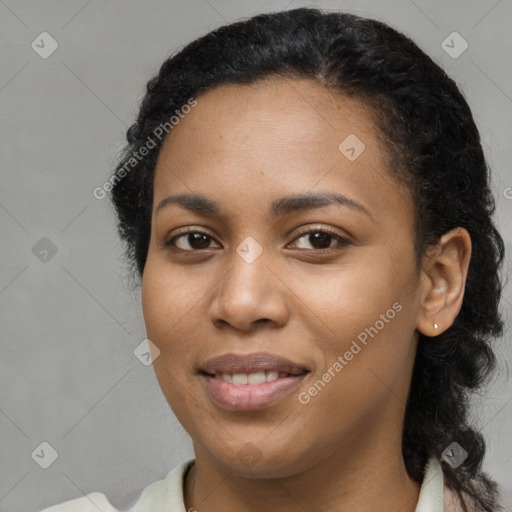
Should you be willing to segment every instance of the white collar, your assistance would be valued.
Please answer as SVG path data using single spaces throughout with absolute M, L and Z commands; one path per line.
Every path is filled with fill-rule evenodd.
M 437 458 L 432 457 L 429 460 L 426 467 L 423 481 L 421 487 L 418 501 L 415 512 L 444 512 L 444 481 L 442 468 L 440 463 Z

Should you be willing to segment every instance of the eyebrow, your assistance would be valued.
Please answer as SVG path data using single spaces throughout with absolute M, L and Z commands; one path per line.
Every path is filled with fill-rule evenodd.
M 289 215 L 296 212 L 309 210 L 337 204 L 343 205 L 366 214 L 370 217 L 372 216 L 368 209 L 358 202 L 344 195 L 331 192 L 306 193 L 286 196 L 278 198 L 271 203 L 270 212 L 273 216 L 282 216 Z M 176 205 L 182 208 L 201 214 L 209 216 L 222 216 L 222 209 L 219 203 L 204 196 L 199 194 L 179 194 L 169 196 L 161 201 L 156 208 L 155 213 L 170 205 Z

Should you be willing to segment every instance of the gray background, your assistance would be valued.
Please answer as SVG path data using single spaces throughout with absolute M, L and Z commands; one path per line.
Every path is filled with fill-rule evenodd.
M 133 120 L 146 83 L 164 59 L 186 43 L 224 23 L 259 12 L 313 6 L 377 17 L 409 35 L 456 79 L 472 107 L 493 172 L 493 183 L 498 209 L 497 221 L 509 250 L 505 271 L 510 274 L 512 246 L 512 210 L 511 135 L 512 94 L 511 49 L 512 4 L 510 0 L 446 0 L 318 1 L 181 0 L 165 1 L 28 1 L 0 0 L 0 135 L 1 159 L 0 220 L 2 232 L 0 255 L 0 511 L 33 511 L 93 491 L 104 492 L 116 507 L 134 502 L 143 487 L 165 476 L 169 470 L 193 454 L 190 441 L 164 400 L 151 366 L 145 367 L 132 353 L 145 337 L 138 290 L 130 291 L 110 205 L 93 197 L 92 190 L 104 183 L 124 143 L 125 130 Z M 473 411 L 489 445 L 484 467 L 503 485 L 506 502 L 512 507 L 511 435 L 512 393 L 506 361 L 512 358 L 509 330 L 497 345 L 500 367 L 498 376 Z M 464 53 L 454 60 L 442 49 L 441 42 L 455 30 L 470 44 Z M 52 55 L 43 60 L 30 45 L 44 30 L 50 33 L 60 46 Z M 37 465 L 51 452 L 37 447 L 47 441 L 59 455 L 47 470 Z M 509 329 L 511 289 L 508 285 L 502 306 Z

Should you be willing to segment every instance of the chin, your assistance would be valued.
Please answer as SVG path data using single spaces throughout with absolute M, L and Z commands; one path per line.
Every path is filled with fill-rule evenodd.
M 219 452 L 219 445 L 216 446 L 214 451 L 209 451 L 208 455 L 214 463 L 228 473 L 242 477 L 254 479 L 285 478 L 306 470 L 311 466 L 312 462 L 303 453 L 284 451 L 284 443 L 278 443 L 274 446 L 265 442 L 262 436 L 263 441 L 254 443 L 247 441 L 232 443 Z

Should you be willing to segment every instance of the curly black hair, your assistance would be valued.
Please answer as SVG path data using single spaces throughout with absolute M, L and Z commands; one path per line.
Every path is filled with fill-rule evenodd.
M 135 123 L 127 131 L 127 145 L 111 178 L 111 196 L 118 218 L 118 230 L 134 275 L 142 277 L 150 238 L 154 168 L 163 139 L 161 127 L 194 98 L 222 84 L 250 84 L 269 77 L 308 78 L 340 92 L 360 99 L 370 106 L 381 135 L 388 142 L 390 169 L 410 190 L 415 203 L 415 245 L 417 261 L 446 232 L 456 227 L 464 227 L 471 234 L 472 250 L 462 307 L 452 326 L 433 340 L 420 333 L 409 396 L 405 411 L 402 450 L 408 475 L 418 483 L 422 482 L 427 461 L 432 455 L 442 460 L 443 451 L 453 442 L 459 443 L 469 455 L 457 469 L 442 463 L 446 486 L 456 492 L 465 512 L 470 505 L 484 511 L 500 511 L 498 484 L 481 470 L 485 449 L 484 437 L 469 423 L 470 394 L 483 385 L 495 369 L 496 359 L 491 344 L 492 338 L 503 335 L 503 321 L 498 310 L 502 289 L 500 270 L 504 256 L 504 243 L 493 222 L 495 204 L 490 188 L 490 172 L 483 153 L 479 133 L 468 105 L 454 81 L 410 39 L 382 22 L 346 13 L 300 8 L 287 11 L 256 15 L 219 28 L 190 43 L 166 60 L 155 77 L 150 80 Z

